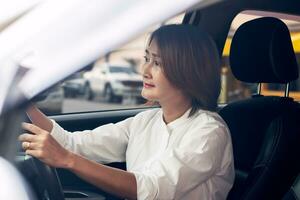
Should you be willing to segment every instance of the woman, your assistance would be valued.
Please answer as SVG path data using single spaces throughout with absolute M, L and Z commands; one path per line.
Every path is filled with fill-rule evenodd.
M 161 107 L 142 112 L 133 117 L 115 124 L 108 124 L 89 131 L 75 132 L 71 134 L 63 129 L 55 122 L 51 121 L 34 107 L 28 110 L 28 114 L 34 124 L 23 124 L 23 128 L 34 134 L 24 134 L 19 136 L 26 153 L 38 158 L 47 164 L 56 167 L 68 169 L 87 181 L 108 192 L 121 197 L 132 199 L 225 199 L 233 183 L 234 177 L 234 171 L 231 138 L 226 125 L 219 115 L 214 112 L 217 106 L 217 100 L 220 90 L 220 68 L 219 57 L 215 45 L 208 35 L 199 29 L 190 25 L 166 25 L 153 32 L 145 51 L 145 63 L 143 67 L 143 78 L 144 86 L 141 95 L 149 101 L 158 103 Z M 99 163 L 118 162 L 125 161 L 127 165 L 127 171 L 120 170 L 105 166 Z

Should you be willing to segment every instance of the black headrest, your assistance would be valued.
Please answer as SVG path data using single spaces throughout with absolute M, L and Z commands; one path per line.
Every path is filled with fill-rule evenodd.
M 289 31 L 286 25 L 280 19 L 269 17 L 263 17 L 265 18 L 260 18 L 249 21 L 241 25 L 237 30 L 232 40 L 230 51 L 230 63 L 234 76 L 241 81 L 253 83 L 286 83 L 298 79 L 298 68 L 296 59 L 291 40 Z

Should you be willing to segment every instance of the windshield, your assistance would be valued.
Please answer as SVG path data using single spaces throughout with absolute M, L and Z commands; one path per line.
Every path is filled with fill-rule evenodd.
M 121 67 L 117 66 L 113 66 L 109 68 L 109 71 L 112 73 L 127 73 L 129 74 L 134 73 L 133 69 L 129 67 Z

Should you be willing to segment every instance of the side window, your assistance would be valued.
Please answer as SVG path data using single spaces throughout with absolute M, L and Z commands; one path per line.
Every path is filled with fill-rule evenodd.
M 67 78 L 62 84 L 59 84 L 47 91 L 43 100 L 37 102 L 36 105 L 44 112 L 50 115 L 54 114 L 106 110 L 111 110 L 146 107 L 146 100 L 142 98 L 141 91 L 143 86 L 142 77 L 142 68 L 145 46 L 150 33 L 159 26 L 167 24 L 181 23 L 185 14 L 181 14 L 171 19 L 158 24 L 147 30 L 141 35 L 134 40 L 117 49 L 115 49 L 97 60 L 84 70 L 76 73 Z
M 230 67 L 230 63 L 229 58 L 231 39 L 238 27 L 242 24 L 250 20 L 257 18 L 266 16 L 280 18 L 288 27 L 290 32 L 293 45 L 299 67 L 300 61 L 300 18 L 298 17 L 285 14 L 268 12 L 254 11 L 244 11 L 236 16 L 232 23 L 223 51 L 222 60 L 222 89 L 221 94 L 219 98 L 219 103 L 227 103 L 242 99 L 249 97 L 257 92 L 257 84 L 250 84 L 241 82 L 236 79 L 232 74 Z M 262 84 L 261 93 L 267 96 L 273 95 L 274 96 L 284 96 L 285 84 Z M 299 79 L 290 83 L 290 97 L 294 98 L 296 101 L 300 101 L 300 79 Z

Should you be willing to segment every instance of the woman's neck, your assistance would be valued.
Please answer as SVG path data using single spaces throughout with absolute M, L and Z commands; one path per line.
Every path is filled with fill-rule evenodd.
M 164 103 L 160 102 L 161 107 L 163 112 L 163 118 L 166 124 L 167 124 L 175 120 L 183 115 L 191 106 L 191 105 L 190 101 L 184 98 L 179 98 L 175 99 L 172 99 L 174 100 Z

